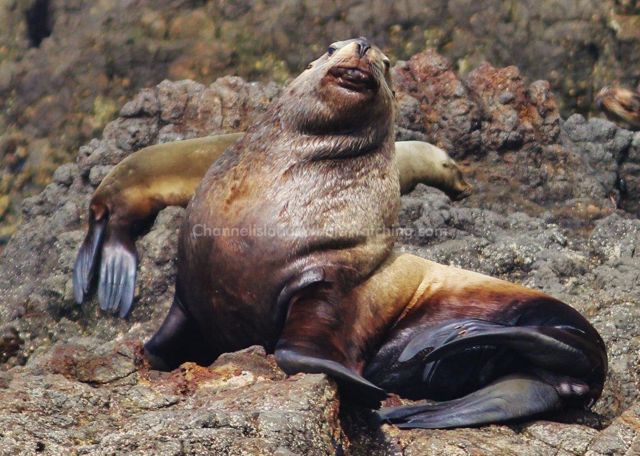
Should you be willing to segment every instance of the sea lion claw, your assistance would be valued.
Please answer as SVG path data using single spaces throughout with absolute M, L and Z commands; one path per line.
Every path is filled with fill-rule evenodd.
M 422 428 L 426 429 L 449 428 L 478 425 L 488 423 L 498 423 L 526 418 L 557 409 L 563 404 L 560 397 L 554 386 L 532 376 L 524 375 L 511 375 L 500 379 L 481 389 L 460 398 L 428 405 L 406 406 L 384 408 L 376 412 L 379 421 L 394 424 L 400 428 Z
M 101 309 L 110 313 L 117 314 L 122 318 L 126 317 L 131 309 L 133 303 L 137 266 L 137 255 L 134 244 L 123 239 L 116 232 L 110 231 L 103 245 L 98 290 L 98 297 Z
M 89 293 L 91 285 L 95 276 L 101 247 L 103 240 L 107 219 L 95 220 L 93 214 L 90 214 L 89 227 L 88 231 L 77 255 L 73 270 L 73 283 L 74 297 L 77 304 L 82 304 Z

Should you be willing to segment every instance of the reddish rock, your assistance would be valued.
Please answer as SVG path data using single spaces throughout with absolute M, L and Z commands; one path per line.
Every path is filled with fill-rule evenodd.
M 400 126 L 420 125 L 429 141 L 448 151 L 456 159 L 478 152 L 481 146 L 480 125 L 481 113 L 465 85 L 455 73 L 449 61 L 432 49 L 427 50 L 413 56 L 409 61 L 400 63 L 394 67 L 393 76 L 396 91 L 402 95 L 398 99 L 403 102 L 403 92 L 417 100 L 422 111 L 419 117 L 409 118 L 407 123 L 400 122 Z
M 534 83 L 527 89 L 523 78 L 517 68 L 513 66 L 498 69 L 488 64 L 483 64 L 469 74 L 467 81 L 469 88 L 481 105 L 483 114 L 482 129 L 482 144 L 485 149 L 498 151 L 515 150 L 528 146 L 538 147 L 543 144 L 551 144 L 555 142 L 560 132 L 559 124 L 560 116 L 554 97 L 550 92 L 548 83 L 542 81 Z

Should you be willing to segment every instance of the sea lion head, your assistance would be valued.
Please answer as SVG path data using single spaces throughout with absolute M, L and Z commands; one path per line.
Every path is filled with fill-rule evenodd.
M 332 43 L 321 57 L 309 64 L 305 71 L 290 83 L 281 97 L 282 104 L 288 108 L 281 118 L 290 126 L 302 133 L 311 135 L 348 134 L 352 136 L 373 135 L 370 139 L 374 142 L 392 133 L 395 100 L 391 84 L 389 59 L 364 37 Z
M 466 181 L 461 170 L 456 162 L 448 156 L 447 159 L 441 162 L 441 166 L 445 172 L 444 174 L 448 176 L 449 181 L 445 187 L 444 191 L 452 200 L 457 201 L 461 200 L 469 196 L 473 191 L 473 186 Z
M 615 86 L 606 86 L 599 91 L 596 97 L 595 102 L 597 108 L 605 113 L 610 120 L 620 122 L 625 126 L 634 129 L 640 128 L 640 93 L 624 88 Z
M 429 150 L 433 156 L 433 160 L 435 169 L 429 172 L 430 182 L 433 186 L 443 191 L 451 199 L 455 201 L 461 200 L 469 196 L 473 192 L 473 187 L 466 181 L 460 168 L 456 162 L 443 150 L 435 146 L 431 146 Z

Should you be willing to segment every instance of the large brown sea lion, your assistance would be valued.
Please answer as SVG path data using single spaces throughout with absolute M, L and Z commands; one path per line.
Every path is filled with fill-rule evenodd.
M 543 293 L 471 272 L 445 266 L 392 250 L 399 203 L 399 184 L 393 145 L 394 104 L 387 61 L 382 52 L 362 38 L 335 43 L 289 86 L 263 117 L 209 169 L 189 204 L 180 235 L 175 302 L 160 329 L 145 346 L 146 355 L 154 368 L 171 369 L 188 360 L 208 364 L 222 353 L 259 343 L 275 354 L 278 364 L 286 373 L 307 372 L 327 373 L 339 383 L 342 398 L 376 407 L 388 392 L 446 401 L 438 404 L 391 408 L 378 412 L 381 419 L 406 427 L 452 427 L 504 421 L 532 416 L 566 406 L 590 406 L 601 394 L 607 365 L 604 343 L 588 322 L 575 310 Z M 118 283 L 121 259 L 107 267 L 108 280 Z
M 632 90 L 618 86 L 606 87 L 600 90 L 596 97 L 596 105 L 598 109 L 602 110 L 609 119 L 623 127 L 632 130 L 640 130 L 640 84 L 635 92 Z
M 94 274 L 100 276 L 98 296 L 101 308 L 125 316 L 132 307 L 137 264 L 137 255 L 134 242 L 136 235 L 151 222 L 160 210 L 171 205 L 186 206 L 209 167 L 218 159 L 227 148 L 243 137 L 245 133 L 229 133 L 150 146 L 133 153 L 122 161 L 105 177 L 92 196 L 89 211 L 90 228 L 74 268 L 74 294 L 77 302 L 82 303 L 89 292 Z M 425 142 L 415 141 L 395 142 L 395 154 L 402 194 L 412 191 L 419 182 L 443 190 L 453 201 L 465 198 L 472 190 L 455 161 L 443 150 Z M 105 275 L 97 271 L 97 263 L 92 265 L 101 255 L 104 272 L 107 263 L 112 257 L 110 250 L 116 250 L 122 258 L 123 279 L 119 282 L 122 292 L 110 290 Z M 96 252 L 101 236 L 106 237 L 102 245 L 102 252 Z

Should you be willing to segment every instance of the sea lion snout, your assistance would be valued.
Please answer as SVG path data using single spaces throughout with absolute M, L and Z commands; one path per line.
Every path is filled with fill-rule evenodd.
M 380 49 L 375 46 L 365 37 L 336 42 L 330 45 L 327 51 L 328 60 L 335 65 L 357 67 L 361 69 L 371 66 L 378 67 L 382 72 L 387 71 L 390 66 L 390 62 L 388 58 Z
M 603 110 L 605 107 L 605 98 L 609 96 L 610 96 L 611 88 L 610 86 L 604 86 L 596 95 L 594 104 L 598 110 Z
M 368 40 L 364 37 L 359 37 L 356 41 L 357 48 L 359 57 L 361 58 L 365 56 L 365 55 L 370 48 L 371 50 L 371 45 Z
M 458 201 L 466 198 L 473 193 L 473 186 L 466 181 L 461 170 L 455 161 L 451 160 L 450 166 L 453 173 L 453 177 L 454 181 L 452 186 L 452 191 L 447 192 L 448 196 L 454 201 Z
M 473 193 L 473 186 L 465 181 L 463 181 L 456 184 L 454 192 L 449 192 L 448 195 L 453 201 L 459 201 L 465 199 Z

